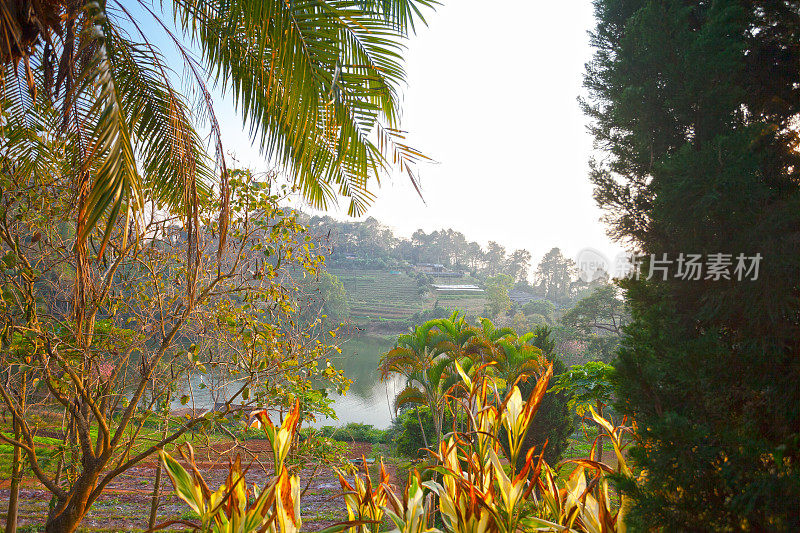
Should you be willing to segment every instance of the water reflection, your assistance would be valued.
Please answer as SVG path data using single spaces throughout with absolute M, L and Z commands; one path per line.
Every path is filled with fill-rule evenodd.
M 397 393 L 403 387 L 402 378 L 394 377 L 384 383 L 380 382 L 377 366 L 381 355 L 392 348 L 396 337 L 370 336 L 362 336 L 349 338 L 341 344 L 342 354 L 332 358 L 336 366 L 344 371 L 353 382 L 346 395 L 341 396 L 331 390 L 331 397 L 334 401 L 332 406 L 339 420 L 322 418 L 312 425 L 318 427 L 325 425 L 341 426 L 353 422 L 369 424 L 381 429 L 388 429 L 393 417 L 392 403 Z M 194 374 L 189 377 L 190 387 L 185 385 L 180 392 L 172 397 L 171 408 L 175 410 L 196 409 L 201 410 L 210 409 L 217 403 L 226 401 L 239 387 L 234 385 L 218 388 L 219 383 L 227 383 L 231 377 L 218 375 L 219 371 L 209 369 L 206 375 Z M 185 404 L 180 400 L 183 394 L 192 394 L 190 400 Z
M 337 367 L 342 369 L 347 377 L 354 381 L 345 397 L 333 394 L 333 408 L 337 414 L 338 420 L 322 418 L 315 426 L 328 425 L 345 425 L 351 422 L 371 424 L 380 429 L 385 429 L 391 424 L 393 412 L 391 405 L 396 394 L 403 387 L 400 378 L 395 377 L 384 383 L 380 382 L 377 367 L 381 354 L 392 348 L 395 337 L 371 336 L 352 337 L 341 345 L 342 353 L 335 361 Z

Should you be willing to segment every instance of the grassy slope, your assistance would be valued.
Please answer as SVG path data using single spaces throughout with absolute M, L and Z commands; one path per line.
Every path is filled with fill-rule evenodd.
M 391 320 L 408 319 L 422 310 L 431 308 L 437 304 L 448 309 L 465 311 L 469 316 L 479 316 L 483 314 L 486 303 L 485 297 L 481 294 L 441 294 L 425 295 L 417 280 L 403 272 L 375 270 L 362 270 L 332 269 L 331 272 L 337 276 L 345 287 L 350 308 L 350 319 L 357 323 L 366 323 L 374 319 Z M 471 281 L 459 280 L 459 284 Z
M 351 313 L 351 319 L 358 322 L 371 319 L 396 319 L 409 318 L 422 309 L 422 298 L 417 281 L 403 272 L 393 273 L 389 271 L 369 270 L 331 270 L 344 285 L 347 295 Z

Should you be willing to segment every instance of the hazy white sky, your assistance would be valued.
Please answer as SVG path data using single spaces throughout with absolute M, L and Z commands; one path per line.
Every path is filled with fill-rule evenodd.
M 425 205 L 404 175 L 383 181 L 377 201 L 368 213 L 406 237 L 419 227 L 427 231 L 450 227 L 483 244 L 494 239 L 510 249 L 525 248 L 533 253 L 534 265 L 547 250 L 557 245 L 572 259 L 584 247 L 594 247 L 612 256 L 620 250 L 607 238 L 588 178 L 588 162 L 593 145 L 576 98 L 581 94 L 584 65 L 591 57 L 587 31 L 594 25 L 591 0 L 561 0 L 553 3 L 521 0 L 443 0 L 443 5 L 427 17 L 429 24 L 411 40 L 407 57 L 408 85 L 404 99 L 404 129 L 408 130 L 412 143 L 438 162 L 420 168 Z M 226 144 L 246 165 L 265 166 L 255 153 L 228 103 L 219 102 Z M 346 205 L 330 214 L 344 218 Z

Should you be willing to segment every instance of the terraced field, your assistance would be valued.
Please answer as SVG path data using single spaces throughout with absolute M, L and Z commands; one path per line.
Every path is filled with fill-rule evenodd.
M 484 293 L 473 294 L 443 293 L 439 292 L 425 296 L 420 293 L 420 287 L 417 281 L 403 272 L 376 270 L 363 270 L 331 269 L 331 273 L 335 274 L 345 287 L 350 309 L 350 319 L 357 323 L 365 323 L 375 319 L 392 320 L 409 319 L 424 308 L 429 310 L 438 302 L 439 306 L 454 310 L 458 309 L 473 317 L 484 315 L 486 301 Z M 468 279 L 462 283 L 474 283 Z
M 409 318 L 422 309 L 422 297 L 419 292 L 419 286 L 416 280 L 401 272 L 396 272 L 373 270 L 355 270 L 334 269 L 330 271 L 337 276 L 344 286 L 347 294 L 352 320 L 361 321 L 372 319 L 398 319 Z
M 476 317 L 484 315 L 484 310 L 486 306 L 486 300 L 483 293 L 475 294 L 459 294 L 437 293 L 434 298 L 438 301 L 439 306 L 449 309 L 455 310 L 457 309 L 462 311 L 469 316 Z

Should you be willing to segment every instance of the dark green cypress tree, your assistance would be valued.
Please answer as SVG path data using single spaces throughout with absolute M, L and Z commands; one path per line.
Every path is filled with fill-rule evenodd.
M 593 135 L 608 157 L 592 165 L 597 203 L 605 208 L 613 235 L 640 253 L 673 260 L 665 281 L 660 272 L 650 280 L 630 280 L 625 284 L 633 315 L 616 362 L 618 410 L 634 417 L 641 442 L 631 453 L 646 475 L 643 483 L 622 485 L 636 499 L 629 520 L 636 530 L 693 531 L 800 531 L 800 154 L 800 2 L 776 1 L 596 0 L 595 56 L 587 68 L 586 85 L 591 95 L 584 108 L 593 120 Z M 730 279 L 680 280 L 677 262 L 680 253 L 689 254 L 731 254 Z M 735 269 L 738 254 L 761 255 L 758 278 L 738 280 Z M 642 269 L 647 276 L 651 263 L 645 261 Z

